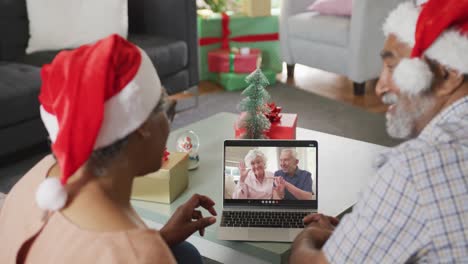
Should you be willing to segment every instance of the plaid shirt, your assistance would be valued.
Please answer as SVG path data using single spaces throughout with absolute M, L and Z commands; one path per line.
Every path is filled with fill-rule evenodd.
M 330 263 L 394 263 L 417 262 L 452 263 L 468 263 L 468 96 L 459 100 L 443 111 L 430 122 L 417 138 L 406 142 L 381 154 L 376 163 L 377 176 L 373 178 L 350 214 L 344 217 L 339 225 L 322 249 Z

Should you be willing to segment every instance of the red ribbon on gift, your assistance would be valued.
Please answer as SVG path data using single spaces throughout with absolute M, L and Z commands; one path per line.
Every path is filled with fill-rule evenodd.
M 272 41 L 279 41 L 279 33 L 264 34 L 248 35 L 229 38 L 231 32 L 229 28 L 230 18 L 224 11 L 222 14 L 222 37 L 207 37 L 199 39 L 199 45 L 202 46 L 210 45 L 222 42 L 222 49 L 229 49 L 229 41 L 240 42 L 249 42 Z
M 265 114 L 265 116 L 269 119 L 271 123 L 276 123 L 280 121 L 282 116 L 281 117 L 280 113 L 282 110 L 282 108 L 277 106 L 276 105 L 274 102 L 266 105 L 270 108 L 270 112 Z
M 167 146 L 164 150 L 163 157 L 163 161 L 168 161 L 169 160 L 169 156 L 170 154 L 167 150 Z

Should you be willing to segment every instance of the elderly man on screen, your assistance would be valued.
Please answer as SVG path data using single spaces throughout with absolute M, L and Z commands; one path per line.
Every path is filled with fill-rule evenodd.
M 312 185 L 313 183 L 311 173 L 307 171 L 299 169 L 298 166 L 299 161 L 297 158 L 297 153 L 295 149 L 283 149 L 280 154 L 280 164 L 281 170 L 275 171 L 275 185 L 279 195 L 282 199 L 289 200 L 311 200 L 313 197 Z
M 346 216 L 338 223 L 337 219 L 317 214 L 307 216 L 304 221 L 308 226 L 296 239 L 292 247 L 290 261 L 292 263 L 468 263 L 468 57 L 468 0 L 428 0 L 423 5 L 408 1 L 400 5 L 389 16 L 384 26 L 384 31 L 387 38 L 382 51 L 383 68 L 376 91 L 385 103 L 390 105 L 386 115 L 388 133 L 394 137 L 410 139 L 404 143 L 383 153 L 376 161 L 377 174 L 370 182 L 350 214 Z

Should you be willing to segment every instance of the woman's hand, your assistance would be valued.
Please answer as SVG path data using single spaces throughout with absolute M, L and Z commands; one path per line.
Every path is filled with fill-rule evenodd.
M 241 161 L 239 165 L 240 175 L 240 182 L 243 183 L 244 183 L 247 176 L 250 170 L 251 169 L 246 169 L 246 167 L 245 162 Z
M 191 197 L 191 199 L 177 209 L 166 224 L 159 232 L 168 245 L 171 246 L 178 244 L 186 239 L 195 232 L 199 231 L 200 235 L 203 236 L 205 227 L 213 224 L 217 221 L 215 217 L 203 217 L 203 216 L 200 210 L 194 210 L 200 206 L 209 211 L 211 215 L 216 216 L 217 214 L 214 208 L 215 203 L 209 198 L 202 195 L 196 194 Z

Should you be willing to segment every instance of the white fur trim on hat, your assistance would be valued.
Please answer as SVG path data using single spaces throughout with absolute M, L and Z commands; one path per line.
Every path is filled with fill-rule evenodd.
M 433 74 L 429 67 L 427 63 L 422 60 L 418 58 L 408 59 L 405 58 L 401 60 L 395 69 L 393 75 L 393 79 L 396 85 L 400 90 L 403 93 L 410 95 L 417 95 L 424 91 L 428 90 L 431 86 L 433 78 Z
M 416 5 L 420 6 L 421 5 L 426 3 L 427 2 L 429 1 L 427 0 L 415 0 Z
M 65 206 L 68 196 L 68 195 L 65 189 L 58 178 L 47 178 L 40 184 L 37 190 L 36 195 L 36 200 L 37 204 L 42 210 L 51 211 L 57 211 L 61 209 Z
M 395 34 L 398 39 L 403 42 L 409 44 L 412 48 L 415 43 L 415 36 L 416 26 L 420 11 L 420 7 L 415 6 L 413 2 L 404 2 L 399 5 L 395 10 L 390 13 L 385 22 L 383 26 L 383 30 L 386 37 L 388 37 L 391 33 Z
M 93 149 L 96 149 L 107 146 L 128 135 L 142 125 L 147 119 L 156 106 L 160 98 L 162 86 L 156 71 L 151 61 L 144 51 L 140 49 L 142 57 L 141 64 L 133 80 L 126 85 L 120 92 L 105 102 L 104 111 L 104 119 L 100 131 Z M 59 128 L 56 116 L 49 113 L 41 106 L 40 109 L 41 117 L 47 129 L 52 143 L 56 140 Z
M 440 35 L 436 41 L 426 50 L 425 55 L 430 58 L 435 60 L 442 65 L 458 71 L 465 74 L 468 73 L 468 38 L 466 35 L 462 35 L 459 31 L 455 29 L 451 29 L 446 31 Z

